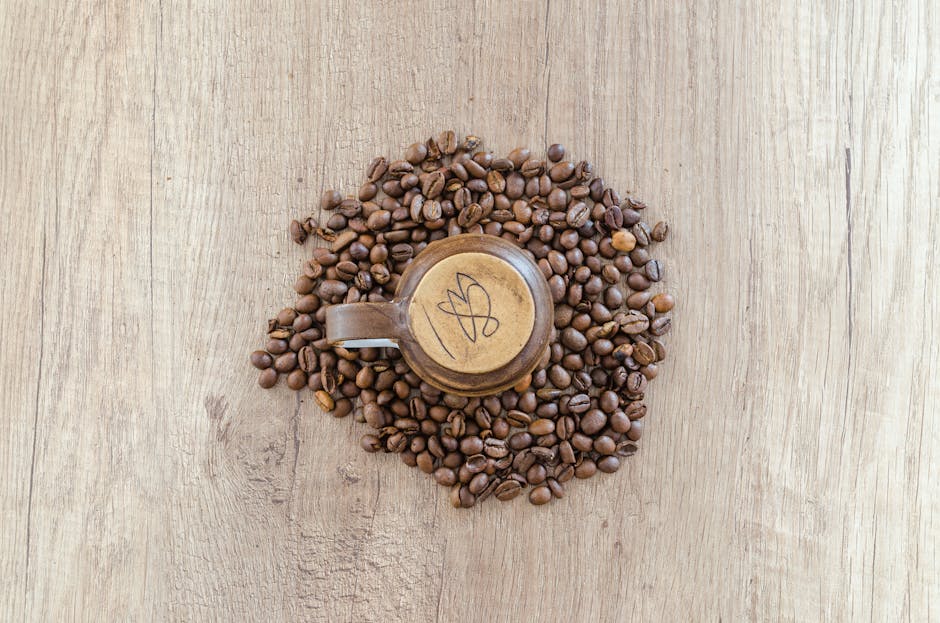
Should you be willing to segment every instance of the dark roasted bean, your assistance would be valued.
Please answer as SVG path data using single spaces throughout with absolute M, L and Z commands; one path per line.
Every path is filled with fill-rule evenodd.
M 667 292 L 651 293 L 650 285 L 663 279 L 662 264 L 654 258 L 652 245 L 665 239 L 669 229 L 663 221 L 651 228 L 641 219 L 645 204 L 608 188 L 588 161 L 569 161 L 561 144 L 549 146 L 547 163 L 519 147 L 503 158 L 479 150 L 481 140 L 470 135 L 461 142 L 451 130 L 408 146 L 403 159 L 389 163 L 383 156 L 371 160 L 357 193 L 347 197 L 330 189 L 320 196 L 320 207 L 327 215 L 321 224 L 313 217 L 290 222 L 291 239 L 300 243 L 313 234 L 329 245 L 314 249 L 293 287 L 301 298 L 271 321 L 265 349 L 251 354 L 262 387 L 273 387 L 282 373 L 290 390 L 310 387 L 318 404 L 339 418 L 353 412 L 377 432 L 361 439 L 364 450 L 400 453 L 403 463 L 417 467 L 449 487 L 453 505 L 466 508 L 492 495 L 503 501 L 518 496 L 528 482 L 534 485 L 529 500 L 539 504 L 564 495 L 563 482 L 619 469 L 619 457 L 632 456 L 643 429 L 645 391 L 667 353 L 658 337 L 669 331 L 675 300 Z M 443 393 L 424 383 L 395 350 L 330 348 L 324 333 L 325 310 L 332 304 L 392 300 L 405 268 L 431 242 L 468 231 L 501 236 L 529 250 L 547 281 L 554 304 L 555 338 L 536 368 L 512 389 L 480 400 Z
M 606 473 L 612 473 L 617 471 L 620 467 L 620 459 L 616 456 L 611 455 L 609 456 L 605 456 L 597 461 L 597 470 Z

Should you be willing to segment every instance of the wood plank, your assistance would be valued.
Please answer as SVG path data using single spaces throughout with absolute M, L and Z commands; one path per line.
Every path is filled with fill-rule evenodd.
M 53 86 L 52 81 L 35 79 L 51 71 L 53 60 L 47 50 L 55 37 L 51 29 L 25 30 L 19 25 L 43 14 L 30 6 L 0 7 L 0 97 L 7 105 L 0 128 L 0 206 L 4 215 L 0 222 L 0 238 L 5 244 L 0 282 L 0 306 L 7 311 L 0 315 L 0 403 L 3 415 L 0 419 L 0 467 L 4 475 L 0 489 L 0 512 L 4 529 L 0 531 L 0 577 L 6 578 L 6 588 L 0 592 L 0 610 L 22 620 L 25 612 L 29 574 L 37 571 L 29 568 L 33 533 L 31 529 L 37 422 L 39 417 L 38 400 L 43 368 L 44 302 L 47 216 L 51 217 L 58 196 L 53 161 L 54 128 L 46 108 Z
M 32 9 L 12 19 L 17 54 L 31 62 L 14 61 L 22 85 L 14 94 L 14 115 L 34 120 L 20 127 L 23 152 L 36 159 L 15 177 L 12 211 L 26 235 L 13 245 L 13 254 L 40 253 L 15 279 L 41 274 L 39 288 L 28 300 L 39 308 L 27 324 L 10 328 L 9 336 L 22 335 L 35 345 L 30 385 L 37 396 L 29 433 L 33 440 L 22 469 L 12 471 L 30 491 L 25 508 L 26 551 L 17 551 L 26 573 L 18 574 L 14 610 L 27 620 L 72 619 L 100 612 L 119 619 L 141 618 L 149 599 L 161 591 L 148 561 L 157 499 L 164 493 L 155 457 L 143 449 L 158 447 L 161 427 L 153 415 L 149 245 L 149 186 L 151 147 L 153 21 L 104 3 L 69 3 L 46 10 Z M 29 243 L 34 234 L 41 244 Z
M 155 3 L 133 10 L 112 2 L 0 5 L 0 92 L 9 108 L 0 135 L 0 230 L 7 245 L 0 284 L 0 346 L 0 463 L 7 477 L 0 491 L 0 573 L 13 579 L 0 604 L 15 619 L 324 620 L 928 620 L 935 617 L 940 533 L 939 261 L 940 171 L 938 9 L 924 0 L 859 5 L 840 0 L 792 5 L 580 2 L 364 3 L 326 0 L 314 3 Z M 447 128 L 478 134 L 496 152 L 563 141 L 572 155 L 589 159 L 610 184 L 649 201 L 649 219 L 670 221 L 670 239 L 657 250 L 678 303 L 668 362 L 650 391 L 650 423 L 639 453 L 617 473 L 571 484 L 566 499 L 538 509 L 521 501 L 456 512 L 441 487 L 392 456 L 365 455 L 356 443 L 366 426 L 322 415 L 308 394 L 258 388 L 246 354 L 260 345 L 266 319 L 293 300 L 291 284 L 307 251 L 288 242 L 287 222 L 314 209 L 323 187 L 353 191 L 372 155 L 394 156 L 414 140 Z

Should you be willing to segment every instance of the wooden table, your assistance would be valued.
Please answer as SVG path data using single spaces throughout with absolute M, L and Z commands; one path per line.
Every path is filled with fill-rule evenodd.
M 567 2 L 326 2 L 232 3 L 4 2 L 0 8 L 0 204 L 2 208 L 0 486 L 0 610 L 9 620 L 618 621 L 925 621 L 940 618 L 940 167 L 940 16 L 930 1 L 733 3 L 711 1 L 640 4 Z M 456 512 L 442 489 L 392 456 L 365 455 L 356 443 L 365 425 L 322 415 L 308 394 L 260 390 L 246 355 L 261 344 L 265 319 L 292 300 L 291 286 L 307 250 L 289 243 L 287 223 L 314 208 L 323 187 L 355 188 L 369 159 L 446 128 L 479 134 L 496 151 L 561 142 L 618 188 L 648 200 L 650 217 L 671 222 L 670 240 L 659 248 L 678 305 L 669 360 L 651 390 L 649 425 L 640 450 L 618 474 L 572 483 L 567 499 L 537 509 L 521 500 Z

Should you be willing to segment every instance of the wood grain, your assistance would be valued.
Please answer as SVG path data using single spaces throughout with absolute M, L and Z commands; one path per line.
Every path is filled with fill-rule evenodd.
M 0 465 L 5 473 L 0 493 L 0 611 L 11 620 L 750 620 L 937 621 L 940 544 L 940 171 L 938 6 L 930 1 L 753 3 L 419 2 L 138 3 L 12 1 L 0 4 L 0 196 L 3 270 L 0 274 Z M 521 502 L 455 512 L 442 490 L 391 456 L 368 456 L 355 448 L 361 425 L 323 416 L 308 395 L 259 390 L 246 358 L 261 340 L 265 318 L 287 303 L 305 251 L 289 243 L 287 222 L 310 211 L 322 187 L 355 188 L 369 159 L 445 128 L 478 134 L 496 151 L 563 141 L 574 155 L 589 159 L 610 183 L 649 201 L 651 217 L 669 219 L 672 237 L 661 248 L 668 286 L 679 300 L 667 364 L 651 391 L 649 428 L 640 451 L 619 473 L 573 484 L 565 501 L 537 509 Z

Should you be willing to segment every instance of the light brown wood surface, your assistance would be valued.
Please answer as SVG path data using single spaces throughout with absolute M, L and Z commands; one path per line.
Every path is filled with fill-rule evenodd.
M 940 621 L 940 73 L 940 7 L 929 0 L 882 2 L 507 2 L 24 2 L 0 2 L 0 230 L 3 247 L 0 280 L 0 617 L 5 620 L 510 621 Z M 325 185 L 352 191 L 372 155 L 399 153 L 409 142 L 446 128 L 478 134 L 496 151 L 560 141 L 622 191 L 632 190 L 672 227 L 659 252 L 678 303 L 668 362 L 651 388 L 649 424 L 640 450 L 619 473 L 572 484 L 566 499 L 538 509 L 520 500 L 456 512 L 442 489 L 392 456 L 368 456 L 356 447 L 363 425 L 322 415 L 309 395 L 259 389 L 246 355 L 261 343 L 265 319 L 287 302 L 305 251 L 287 239 L 288 221 L 311 210 Z

